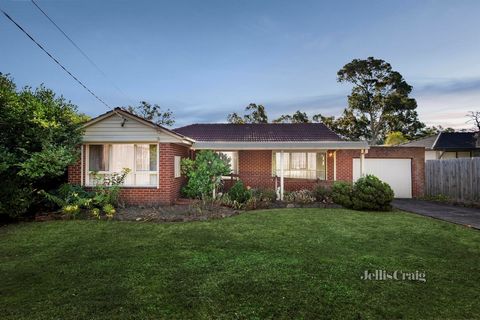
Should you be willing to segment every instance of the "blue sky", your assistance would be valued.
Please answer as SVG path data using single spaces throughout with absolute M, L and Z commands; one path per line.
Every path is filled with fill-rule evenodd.
M 0 1 L 0 6 L 15 19 L 68 68 L 111 106 L 135 104 L 143 99 L 174 110 L 178 126 L 195 122 L 223 122 L 228 113 L 242 110 L 250 102 L 264 104 L 272 117 L 300 109 L 311 114 L 339 115 L 345 106 L 350 86 L 336 82 L 336 72 L 351 59 L 372 56 L 386 60 L 414 86 L 413 96 L 417 99 L 420 119 L 430 125 L 439 124 L 458 128 L 467 127 L 465 115 L 467 110 L 480 110 L 480 18 L 480 1 L 264 1 L 260 0 L 242 1 L 212 0 L 192 1 L 56 1 L 38 0 L 36 1 L 101 68 L 122 92 L 120 92 L 79 53 L 29 1 Z M 95 116 L 108 110 L 67 75 L 9 21 L 2 15 L 0 19 L 0 72 L 12 74 L 19 86 L 44 84 L 72 101 L 85 113 Z

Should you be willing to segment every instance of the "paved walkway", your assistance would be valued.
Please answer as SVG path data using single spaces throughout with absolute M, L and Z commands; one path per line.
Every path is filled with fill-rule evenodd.
M 395 199 L 392 204 L 396 208 L 406 211 L 443 220 L 458 224 L 470 226 L 477 229 L 480 229 L 480 209 L 461 207 L 435 202 L 410 199 Z

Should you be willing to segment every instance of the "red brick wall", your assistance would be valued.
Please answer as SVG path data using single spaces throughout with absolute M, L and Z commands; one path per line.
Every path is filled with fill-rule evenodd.
M 424 181 L 425 177 L 424 170 L 425 162 L 424 158 L 425 150 L 421 147 L 371 147 L 365 157 L 366 158 L 386 158 L 407 159 L 411 159 L 412 167 L 412 197 L 418 197 L 423 196 L 424 190 Z M 342 180 L 351 182 L 353 178 L 353 158 L 360 158 L 360 150 L 339 150 L 337 153 L 337 180 Z
M 239 156 L 239 178 L 244 182 L 246 186 L 273 189 L 275 188 L 275 180 L 272 176 L 272 150 L 244 150 L 238 152 Z M 285 190 L 290 191 L 304 189 L 311 189 L 319 182 L 318 180 L 304 179 L 285 178 L 284 182 L 285 186 Z M 327 179 L 333 179 L 333 164 L 330 169 L 329 161 L 330 160 L 327 156 Z M 280 186 L 280 178 L 277 178 L 277 186 Z M 322 183 L 326 183 L 324 180 Z
M 189 157 L 189 147 L 169 143 L 159 144 L 159 172 L 159 188 L 155 187 L 123 187 L 120 194 L 121 198 L 126 204 L 138 205 L 172 204 L 180 195 L 180 190 L 185 181 L 184 177 L 174 178 L 174 156 Z M 68 179 L 69 183 L 77 184 L 81 184 L 81 169 L 80 160 L 75 165 L 68 167 Z M 86 163 L 85 158 L 87 153 L 84 153 L 84 166 Z

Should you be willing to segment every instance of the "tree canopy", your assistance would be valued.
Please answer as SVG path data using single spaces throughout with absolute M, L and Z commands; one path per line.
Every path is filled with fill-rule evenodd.
M 285 114 L 274 120 L 272 121 L 275 123 L 307 123 L 311 122 L 311 121 L 306 113 L 299 110 L 296 111 L 296 112 L 291 115 Z
M 235 124 L 256 123 L 268 123 L 268 117 L 264 105 L 258 105 L 254 103 L 250 103 L 245 109 L 245 115 L 241 116 L 234 112 L 227 116 L 227 122 Z
M 384 144 L 390 146 L 398 145 L 410 141 L 400 132 L 396 131 L 392 131 L 387 134 Z
M 407 83 L 399 72 L 393 70 L 390 64 L 380 59 L 370 57 L 364 60 L 354 59 L 337 72 L 337 80 L 342 83 L 351 83 L 353 87 L 348 98 L 348 106 L 338 119 L 319 116 L 320 119 L 326 120 L 333 130 L 350 139 L 365 139 L 374 144 L 381 143 L 385 138 L 387 133 L 391 131 L 398 131 L 410 139 L 415 137 L 425 126 L 418 118 L 416 110 L 417 105 L 415 99 L 408 97 L 413 88 Z
M 35 191 L 50 187 L 54 182 L 65 174 L 67 166 L 74 163 L 78 158 L 78 145 L 81 141 L 82 130 L 81 125 L 88 117 L 77 112 L 77 107 L 62 97 L 57 97 L 53 91 L 46 88 L 42 85 L 34 90 L 29 87 L 18 90 L 12 78 L 0 73 L 0 181 L 4 182 L 0 184 L 0 216 L 18 216 L 26 212 L 32 204 L 36 203 L 37 197 Z
M 169 109 L 164 110 L 157 104 L 152 104 L 148 102 L 144 101 L 140 101 L 140 104 L 137 106 L 129 106 L 125 108 L 128 111 L 145 119 L 153 122 L 159 125 L 166 126 L 173 126 L 175 122 L 173 112 Z

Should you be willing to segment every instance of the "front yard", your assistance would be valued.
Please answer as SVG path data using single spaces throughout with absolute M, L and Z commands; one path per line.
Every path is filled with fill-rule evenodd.
M 251 319 L 282 318 L 476 318 L 480 313 L 478 294 L 480 290 L 480 232 L 444 222 L 400 212 L 370 213 L 338 209 L 284 209 L 251 212 L 225 219 L 200 222 L 160 224 L 139 222 L 85 221 L 58 221 L 12 225 L 0 228 L 0 305 L 2 319 L 73 319 L 246 318 Z M 410 281 L 365 281 L 360 278 L 366 270 L 426 271 L 426 282 Z

